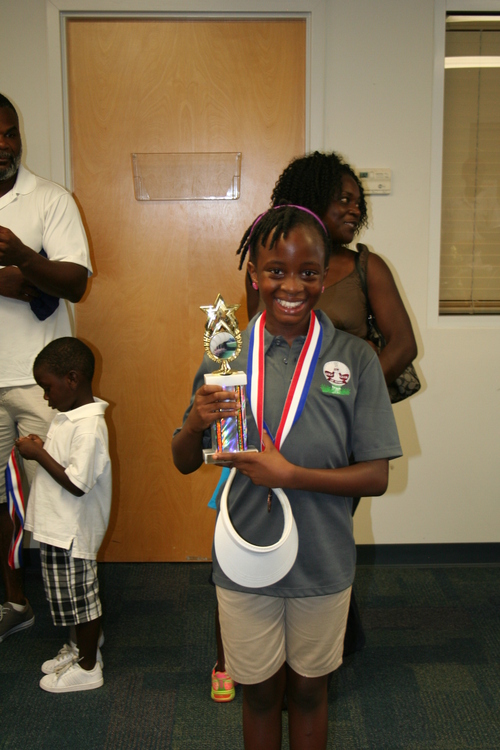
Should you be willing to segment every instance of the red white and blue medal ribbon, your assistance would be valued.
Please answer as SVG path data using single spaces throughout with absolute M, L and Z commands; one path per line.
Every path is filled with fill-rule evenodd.
M 274 441 L 275 447 L 279 450 L 293 426 L 299 419 L 305 404 L 321 349 L 322 337 L 322 327 L 315 313 L 311 311 L 310 323 L 305 342 L 298 360 L 288 392 L 279 426 Z M 250 336 L 249 345 L 247 373 L 251 408 L 258 429 L 261 442 L 261 447 L 263 450 L 263 433 L 264 429 L 270 434 L 264 420 L 264 404 L 265 360 L 264 335 L 266 316 L 264 311 L 256 322 Z
M 8 563 L 11 569 L 19 569 L 22 565 L 22 545 L 25 517 L 25 505 L 20 474 L 16 459 L 15 450 L 13 448 L 5 472 L 6 488 L 9 514 L 10 514 L 14 527 L 13 535 L 8 557 Z M 19 519 L 19 527 L 16 534 L 15 522 L 16 514 Z

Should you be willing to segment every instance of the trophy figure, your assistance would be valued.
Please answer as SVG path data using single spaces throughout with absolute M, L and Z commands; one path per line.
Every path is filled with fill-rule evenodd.
M 239 411 L 236 417 L 224 417 L 216 420 L 211 426 L 212 448 L 203 450 L 205 463 L 214 463 L 213 454 L 220 452 L 236 452 L 257 449 L 247 446 L 246 395 L 247 374 L 242 371 L 232 371 L 229 363 L 238 357 L 241 351 L 242 339 L 234 313 L 240 305 L 226 305 L 219 293 L 213 306 L 202 306 L 201 309 L 207 314 L 204 337 L 204 349 L 209 358 L 221 365 L 219 369 L 204 376 L 205 384 L 220 385 L 224 390 L 236 391 Z

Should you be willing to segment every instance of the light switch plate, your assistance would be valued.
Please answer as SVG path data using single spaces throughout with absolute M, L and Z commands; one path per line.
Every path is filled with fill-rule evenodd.
M 363 168 L 356 171 L 366 194 L 384 194 L 386 195 L 391 193 L 392 175 L 391 169 L 385 168 Z

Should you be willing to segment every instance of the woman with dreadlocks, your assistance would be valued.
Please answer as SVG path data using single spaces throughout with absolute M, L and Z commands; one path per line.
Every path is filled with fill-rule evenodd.
M 233 367 L 247 371 L 250 407 L 247 411 L 249 444 L 261 447 L 259 452 L 219 453 L 213 457 L 232 471 L 219 503 L 213 551 L 213 579 L 216 587 L 227 670 L 243 687 L 243 733 L 245 750 L 280 750 L 282 738 L 282 703 L 287 692 L 290 748 L 294 750 L 326 750 L 328 723 L 327 677 L 342 662 L 342 649 L 355 562 L 355 547 L 352 529 L 352 498 L 361 495 L 382 495 L 388 484 L 388 460 L 401 454 L 394 418 L 378 356 L 364 342 L 335 328 L 325 314 L 315 310 L 329 271 L 330 240 L 323 221 L 306 207 L 279 206 L 258 217 L 245 239 L 244 250 L 249 252 L 248 270 L 252 284 L 259 290 L 265 309 L 242 334 L 242 349 Z M 216 385 L 204 384 L 204 376 L 217 367 L 206 355 L 194 381 L 191 402 L 171 443 L 175 465 L 183 474 L 194 472 L 203 462 L 202 449 L 210 443 L 210 425 L 218 419 L 237 415 L 237 395 Z
M 365 339 L 367 335 L 367 305 L 360 273 L 364 272 L 370 306 L 387 343 L 379 356 L 386 383 L 391 384 L 417 356 L 417 347 L 410 320 L 402 301 L 390 269 L 380 256 L 369 252 L 365 245 L 358 244 L 356 251 L 348 247 L 362 228 L 367 226 L 367 207 L 362 185 L 354 171 L 337 153 L 316 152 L 294 159 L 285 169 L 277 181 L 271 197 L 271 206 L 289 203 L 301 205 L 310 209 L 322 219 L 330 236 L 332 252 L 328 274 L 325 280 L 325 291 L 317 306 L 328 315 L 336 327 Z M 248 315 L 250 320 L 259 308 L 259 292 L 252 287 L 248 272 L 246 278 Z M 237 253 L 241 254 L 240 269 L 245 261 L 244 236 Z

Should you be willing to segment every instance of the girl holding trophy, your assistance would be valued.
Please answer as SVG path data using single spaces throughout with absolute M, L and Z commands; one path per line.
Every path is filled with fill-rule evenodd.
M 251 320 L 234 363 L 247 372 L 250 407 L 247 411 L 248 444 L 261 447 L 259 452 L 216 452 L 211 458 L 233 470 L 220 498 L 213 553 L 213 578 L 216 585 L 227 672 L 243 687 L 243 731 L 246 750 L 281 748 L 281 708 L 286 690 L 291 750 L 317 750 L 326 748 L 328 721 L 327 676 L 340 665 L 355 561 L 351 508 L 353 497 L 383 495 L 388 484 L 388 460 L 402 455 L 384 377 L 374 350 L 362 340 L 337 329 L 322 312 L 313 310 L 323 290 L 330 250 L 329 237 L 321 220 L 309 210 L 298 206 L 280 206 L 260 215 L 246 234 L 250 277 L 265 304 L 265 312 Z M 191 402 L 172 443 L 174 462 L 182 473 L 194 472 L 203 462 L 203 449 L 209 448 L 211 425 L 218 420 L 237 418 L 241 404 L 236 393 L 215 384 L 204 384 L 204 376 L 215 369 L 213 360 L 206 356 L 195 378 Z

